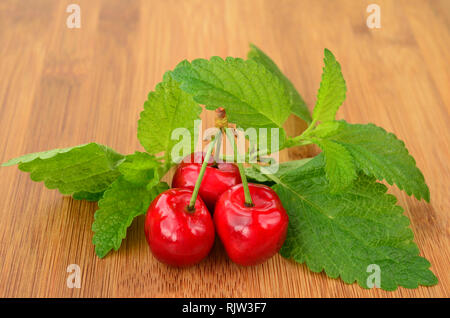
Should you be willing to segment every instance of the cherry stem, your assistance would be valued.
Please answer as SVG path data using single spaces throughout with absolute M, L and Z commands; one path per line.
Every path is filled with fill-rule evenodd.
M 219 134 L 217 134 L 213 140 L 209 143 L 205 157 L 200 170 L 198 178 L 197 178 L 195 186 L 191 197 L 190 202 L 187 208 L 188 211 L 193 212 L 195 209 L 195 204 L 202 181 L 203 178 L 213 149 L 217 139 L 218 136 L 219 138 Z
M 220 129 L 218 133 L 216 138 L 217 140 L 216 146 L 214 154 L 214 159 L 215 163 L 218 163 L 220 159 L 220 153 L 222 141 L 222 129 Z
M 225 130 L 227 137 L 234 147 L 234 153 L 237 157 L 237 158 L 236 162 L 238 167 L 242 182 L 244 191 L 245 205 L 246 207 L 250 207 L 254 206 L 249 189 L 248 184 L 243 165 L 240 161 L 239 153 L 238 152 L 237 145 L 234 139 L 234 136 L 231 134 L 230 129 L 225 129 Z

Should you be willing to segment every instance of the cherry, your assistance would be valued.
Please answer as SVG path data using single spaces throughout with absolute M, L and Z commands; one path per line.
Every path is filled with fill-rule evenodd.
M 199 262 L 208 255 L 213 245 L 215 237 L 214 225 L 210 214 L 204 202 L 198 197 L 195 198 L 195 204 L 192 209 L 188 208 L 192 197 L 193 191 L 189 189 L 178 189 L 166 190 L 154 199 L 147 211 L 145 225 L 145 232 L 147 241 L 154 256 L 162 262 L 175 266 L 187 266 L 195 264 Z
M 229 163 L 215 163 L 211 156 L 199 189 L 199 194 L 212 213 L 214 210 L 214 206 L 220 195 L 234 185 L 241 183 L 241 179 L 238 168 L 235 164 Z M 196 152 L 184 158 L 178 167 L 174 175 L 172 182 L 172 188 L 184 188 L 193 189 L 201 169 L 205 154 L 201 152 Z
M 242 265 L 255 265 L 261 263 L 270 258 L 277 253 L 283 244 L 286 237 L 288 222 L 288 216 L 277 194 L 268 186 L 256 184 L 248 184 L 249 191 L 252 199 L 252 206 L 246 203 L 243 183 L 231 188 L 222 194 L 216 204 L 214 215 L 214 222 L 216 226 L 216 230 L 225 248 L 228 255 L 233 262 Z

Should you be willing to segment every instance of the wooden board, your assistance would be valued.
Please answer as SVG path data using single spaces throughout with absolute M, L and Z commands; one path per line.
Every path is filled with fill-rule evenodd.
M 225 1 L 189 0 L 180 1 L 2 0 L 0 6 L 0 162 L 27 153 L 81 144 L 93 141 L 108 145 L 124 154 L 143 149 L 136 138 L 137 121 L 147 95 L 166 71 L 182 60 L 216 55 L 246 57 L 249 41 L 257 44 L 273 58 L 292 80 L 312 110 L 320 80 L 324 47 L 329 48 L 341 63 L 348 88 L 347 99 L 337 116 L 353 123 L 374 123 L 394 133 L 405 142 L 424 174 L 431 191 L 431 203 L 420 202 L 393 187 L 389 191 L 396 195 L 411 223 L 421 254 L 432 263 L 432 269 L 440 281 L 438 285 L 411 290 L 400 288 L 394 292 L 368 290 L 311 272 L 307 268 L 277 256 L 260 266 L 239 268 L 228 260 L 221 245 L 217 243 L 210 257 L 199 265 L 186 269 L 170 268 L 156 261 L 150 253 L 143 234 L 143 217 L 139 217 L 132 225 L 120 250 L 101 260 L 94 255 L 91 226 L 96 204 L 73 200 L 32 181 L 15 167 L 0 169 L 0 297 L 334 297 L 450 297 L 449 255 L 449 195 L 450 17 L 450 1 L 377 1 L 381 9 L 381 29 L 368 29 L 366 7 L 373 1 L 343 1 L 229 0 Z M 66 6 L 74 2 L 81 5 L 81 29 L 66 28 Z M 82 274 L 81 289 L 69 289 L 66 284 L 68 264 L 79 264 Z M 293 149 L 282 153 L 283 161 L 312 155 L 315 149 Z M 301 121 L 291 118 L 286 125 L 289 134 L 299 134 L 304 128 Z M 213 114 L 203 114 L 204 128 L 213 124 Z

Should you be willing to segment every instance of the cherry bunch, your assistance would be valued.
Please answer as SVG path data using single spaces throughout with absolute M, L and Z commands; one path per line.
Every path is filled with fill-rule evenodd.
M 220 130 L 208 146 L 206 153 L 194 153 L 183 159 L 177 168 L 172 181 L 172 188 L 162 193 L 153 200 L 149 207 L 146 215 L 145 228 L 146 239 L 154 256 L 162 262 L 175 266 L 188 266 L 198 263 L 208 255 L 214 244 L 216 231 L 230 259 L 239 265 L 254 265 L 264 262 L 278 252 L 285 240 L 288 222 L 288 216 L 277 194 L 269 186 L 248 183 L 244 171 L 242 163 L 222 163 L 217 161 L 220 145 L 216 148 L 215 159 L 211 156 L 214 146 L 219 145 L 224 134 L 229 138 L 235 138 L 229 132 L 224 109 L 220 107 L 217 112 L 216 126 Z M 234 149 L 236 155 L 237 151 L 236 145 Z

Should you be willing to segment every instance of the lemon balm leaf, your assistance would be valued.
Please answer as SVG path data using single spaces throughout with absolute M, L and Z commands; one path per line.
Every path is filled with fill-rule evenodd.
M 156 154 L 164 152 L 166 160 L 171 161 L 171 151 L 174 145 L 179 141 L 172 139 L 172 132 L 178 128 L 185 129 L 190 133 L 191 139 L 191 147 L 194 142 L 194 121 L 198 119 L 202 109 L 193 99 L 192 96 L 180 89 L 179 84 L 174 80 L 169 72 L 165 74 L 163 81 L 156 86 L 155 91 L 150 92 L 147 100 L 144 105 L 144 110 L 141 112 L 138 124 L 138 138 L 145 149 L 149 154 Z
M 272 59 L 259 48 L 255 44 L 250 44 L 250 50 L 248 53 L 248 58 L 252 59 L 261 64 L 268 70 L 274 74 L 283 84 L 286 90 L 290 97 L 291 105 L 291 109 L 292 113 L 301 118 L 308 123 L 310 123 L 312 119 L 308 108 L 306 104 L 301 96 L 295 88 L 291 81 L 284 75 Z
M 79 191 L 81 192 L 77 192 L 72 195 L 73 199 L 78 200 L 83 200 L 96 202 L 102 198 L 104 192 L 90 193 L 92 192 L 83 191 Z
M 345 100 L 346 94 L 346 85 L 341 71 L 341 67 L 329 49 L 325 49 L 324 52 L 324 66 L 319 90 L 317 95 L 317 99 L 315 107 L 313 111 L 313 120 L 322 122 L 333 121 L 339 108 Z
M 350 154 L 356 169 L 363 172 L 367 175 L 376 177 L 379 180 L 385 180 L 391 185 L 395 184 L 409 195 L 413 195 L 418 199 L 424 198 L 426 201 L 430 201 L 430 194 L 423 175 L 416 165 L 414 158 L 410 155 L 403 141 L 399 140 L 394 134 L 386 132 L 384 129 L 373 124 L 350 124 L 344 121 L 339 121 L 321 124 L 316 128 L 329 125 L 334 127 L 338 125 L 337 129 L 323 129 L 311 132 L 313 136 L 321 138 L 328 143 L 333 143 L 338 144 L 346 150 Z M 340 156 L 331 156 L 330 160 L 338 160 Z
M 357 177 L 356 169 L 353 160 L 353 158 L 347 149 L 340 144 L 326 139 L 312 139 L 323 151 L 325 162 L 325 170 L 327 179 L 330 184 L 330 191 L 337 192 L 349 186 Z
M 151 202 L 157 195 L 168 188 L 167 184 L 161 183 L 149 190 L 145 185 L 139 185 L 129 182 L 121 175 L 105 192 L 102 198 L 98 203 L 99 208 L 94 215 L 95 220 L 92 227 L 94 233 L 93 240 L 96 254 L 101 258 L 107 255 L 113 249 L 117 251 L 120 248 L 122 241 L 126 236 L 127 230 L 134 218 L 145 213 Z
M 17 164 L 20 170 L 29 173 L 32 180 L 38 182 L 44 182 L 45 186 L 50 189 L 58 189 L 62 194 L 69 195 L 73 195 L 78 199 L 88 197 L 92 200 L 96 200 L 92 194 L 101 193 L 109 187 L 112 182 L 116 180 L 120 173 L 117 168 L 119 164 L 123 161 L 124 156 L 105 146 L 94 143 L 90 143 L 84 145 L 29 154 L 13 159 L 3 164 L 3 166 L 9 166 Z
M 140 152 L 136 151 L 134 154 L 126 156 L 125 161 L 119 166 L 119 170 L 127 181 L 137 185 L 143 185 L 152 187 L 159 183 L 160 177 L 158 171 L 161 166 L 161 162 L 154 156 L 144 152 Z
M 253 60 L 246 60 L 228 57 L 225 60 L 219 57 L 213 57 L 209 60 L 203 59 L 194 60 L 190 63 L 185 61 L 177 66 L 173 72 L 173 77 L 181 84 L 181 88 L 194 96 L 195 101 L 206 106 L 210 111 L 220 107 L 225 107 L 228 121 L 244 129 L 254 128 L 259 135 L 259 128 L 268 129 L 267 147 L 270 148 L 272 136 L 270 128 L 277 128 L 279 133 L 279 148 L 283 144 L 286 136 L 282 126 L 291 112 L 291 100 L 282 82 L 262 65 Z
M 430 263 L 419 255 L 419 250 L 413 239 L 413 234 L 409 226 L 409 220 L 403 213 L 403 209 L 396 204 L 396 197 L 386 194 L 387 188 L 370 177 L 360 174 L 353 184 L 339 193 L 333 193 L 325 175 L 325 164 L 322 156 L 312 160 L 301 167 L 275 178 L 276 184 L 273 188 L 279 196 L 289 216 L 289 226 L 286 240 L 280 252 L 282 256 L 307 265 L 313 272 L 324 272 L 331 278 L 340 278 L 348 284 L 356 282 L 363 288 L 368 288 L 369 266 L 379 265 L 381 276 L 381 288 L 385 290 L 395 290 L 399 286 L 416 289 L 419 285 L 429 286 L 437 284 L 437 278 L 429 269 Z M 322 165 L 322 175 L 317 174 L 317 168 Z M 315 171 L 312 175 L 309 170 Z

